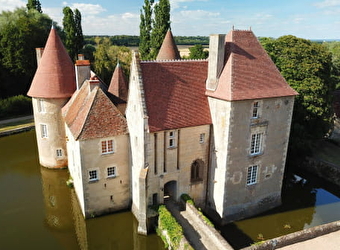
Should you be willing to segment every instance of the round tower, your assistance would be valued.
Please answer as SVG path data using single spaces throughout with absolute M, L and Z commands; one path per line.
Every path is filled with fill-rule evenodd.
M 52 168 L 60 168 L 67 167 L 68 162 L 67 157 L 65 127 L 62 117 L 62 108 L 73 94 L 76 88 L 75 71 L 73 63 L 59 37 L 55 29 L 52 27 L 44 50 L 41 57 L 38 61 L 38 67 L 27 95 L 32 97 L 33 108 L 39 157 L 40 164 L 45 167 Z

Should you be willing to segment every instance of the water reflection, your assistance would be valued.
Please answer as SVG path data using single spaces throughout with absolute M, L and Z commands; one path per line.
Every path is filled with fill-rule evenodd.
M 0 235 L 1 249 L 47 249 L 51 250 L 68 249 L 73 250 L 122 249 L 153 250 L 164 249 L 164 245 L 156 235 L 142 236 L 137 234 L 137 224 L 131 212 L 118 213 L 88 220 L 84 220 L 73 189 L 67 188 L 68 170 L 53 170 L 40 167 L 38 162 L 34 130 L 26 133 L 0 138 L 0 225 Z
M 340 199 L 334 195 L 320 188 L 315 188 L 317 184 L 312 181 L 308 181 L 290 173 L 286 178 L 282 195 L 282 206 L 255 217 L 230 224 L 222 228 L 222 233 L 229 242 L 237 249 L 242 248 L 259 241 L 266 240 L 284 235 L 312 227 L 338 220 L 340 219 Z

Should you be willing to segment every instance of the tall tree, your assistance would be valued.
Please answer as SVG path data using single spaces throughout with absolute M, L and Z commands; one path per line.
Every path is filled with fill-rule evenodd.
M 65 45 L 71 58 L 75 60 L 78 53 L 80 53 L 84 43 L 84 39 L 81 24 L 81 14 L 79 10 L 77 9 L 73 12 L 71 8 L 66 6 L 63 10 L 64 18 L 63 17 L 63 22 L 65 37 Z
M 76 42 L 76 27 L 74 18 L 74 14 L 71 8 L 67 6 L 63 8 L 63 15 L 64 13 L 63 22 L 63 30 L 65 34 L 65 46 L 69 54 L 72 59 L 75 59 L 76 55 L 76 50 L 75 46 Z
M 151 35 L 151 48 L 152 46 L 151 58 L 154 59 L 156 58 L 163 41 L 165 36 L 167 32 L 170 28 L 170 5 L 169 0 L 160 0 L 154 7 L 154 14 L 153 27 Z
M 332 106 L 332 93 L 334 89 L 334 81 L 331 76 L 332 60 L 331 54 L 325 47 L 320 44 L 316 43 L 290 35 L 288 36 L 283 36 L 277 39 L 265 38 L 260 41 L 269 54 L 280 71 L 287 81 L 299 94 L 296 98 L 292 123 L 291 142 L 290 152 L 301 153 L 301 150 L 308 150 L 310 140 L 321 138 L 327 134 L 331 128 L 333 115 Z
M 45 46 L 46 40 L 50 31 L 52 21 L 48 16 L 37 11 L 27 11 L 24 7 L 11 12 L 9 11 L 0 13 L 0 72 L 1 78 L 0 85 L 0 97 L 22 94 L 26 94 L 30 83 L 36 70 L 36 61 L 35 48 Z
M 144 0 L 144 5 L 142 8 L 140 16 L 140 35 L 139 52 L 141 56 L 141 59 L 145 60 L 150 59 L 151 47 L 151 41 L 152 21 L 152 6 L 154 2 L 154 0 Z
M 27 2 L 26 6 L 28 10 L 34 9 L 38 11 L 40 13 L 42 13 L 41 4 L 39 0 L 28 0 L 28 4 Z
M 81 21 L 81 14 L 79 10 L 77 9 L 76 8 L 74 12 L 75 28 L 75 32 L 76 30 L 75 37 L 75 49 L 77 53 L 81 53 L 79 52 L 82 50 L 84 43 L 84 38 L 82 30 Z

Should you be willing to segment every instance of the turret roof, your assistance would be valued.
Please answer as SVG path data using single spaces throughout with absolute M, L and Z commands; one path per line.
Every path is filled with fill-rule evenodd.
M 128 88 L 128 84 L 122 69 L 119 63 L 118 63 L 114 71 L 108 90 L 108 92 L 125 101 L 127 101 Z
M 173 60 L 180 59 L 180 55 L 177 47 L 174 40 L 171 30 L 168 30 L 166 34 L 161 47 L 157 56 L 156 60 Z
M 67 52 L 60 38 L 57 33 L 56 29 L 52 27 L 41 59 L 34 77 L 30 88 L 27 94 L 32 97 L 49 98 L 67 98 L 71 96 L 74 92 L 76 88 L 75 75 L 74 65 Z
M 225 46 L 225 63 L 224 68 L 218 80 L 218 84 L 215 91 L 207 91 L 207 95 L 225 100 L 238 100 L 257 99 L 290 96 L 294 96 L 298 94 L 290 87 L 285 80 L 252 31 L 233 30 L 227 34 Z

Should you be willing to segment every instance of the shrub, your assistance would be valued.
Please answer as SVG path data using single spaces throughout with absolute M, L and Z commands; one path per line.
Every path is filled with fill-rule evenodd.
M 30 115 L 33 113 L 32 104 L 31 98 L 21 95 L 17 95 L 19 96 L 15 96 L 4 99 L 0 99 L 0 119 L 9 118 L 22 115 Z
M 158 228 L 157 232 L 158 234 L 162 239 L 166 246 L 167 247 L 168 247 L 168 243 L 162 232 L 166 231 L 168 235 L 171 242 L 171 249 L 178 249 L 180 242 L 183 237 L 183 230 L 176 220 L 167 209 L 165 205 L 161 205 L 158 210 L 159 216 Z

